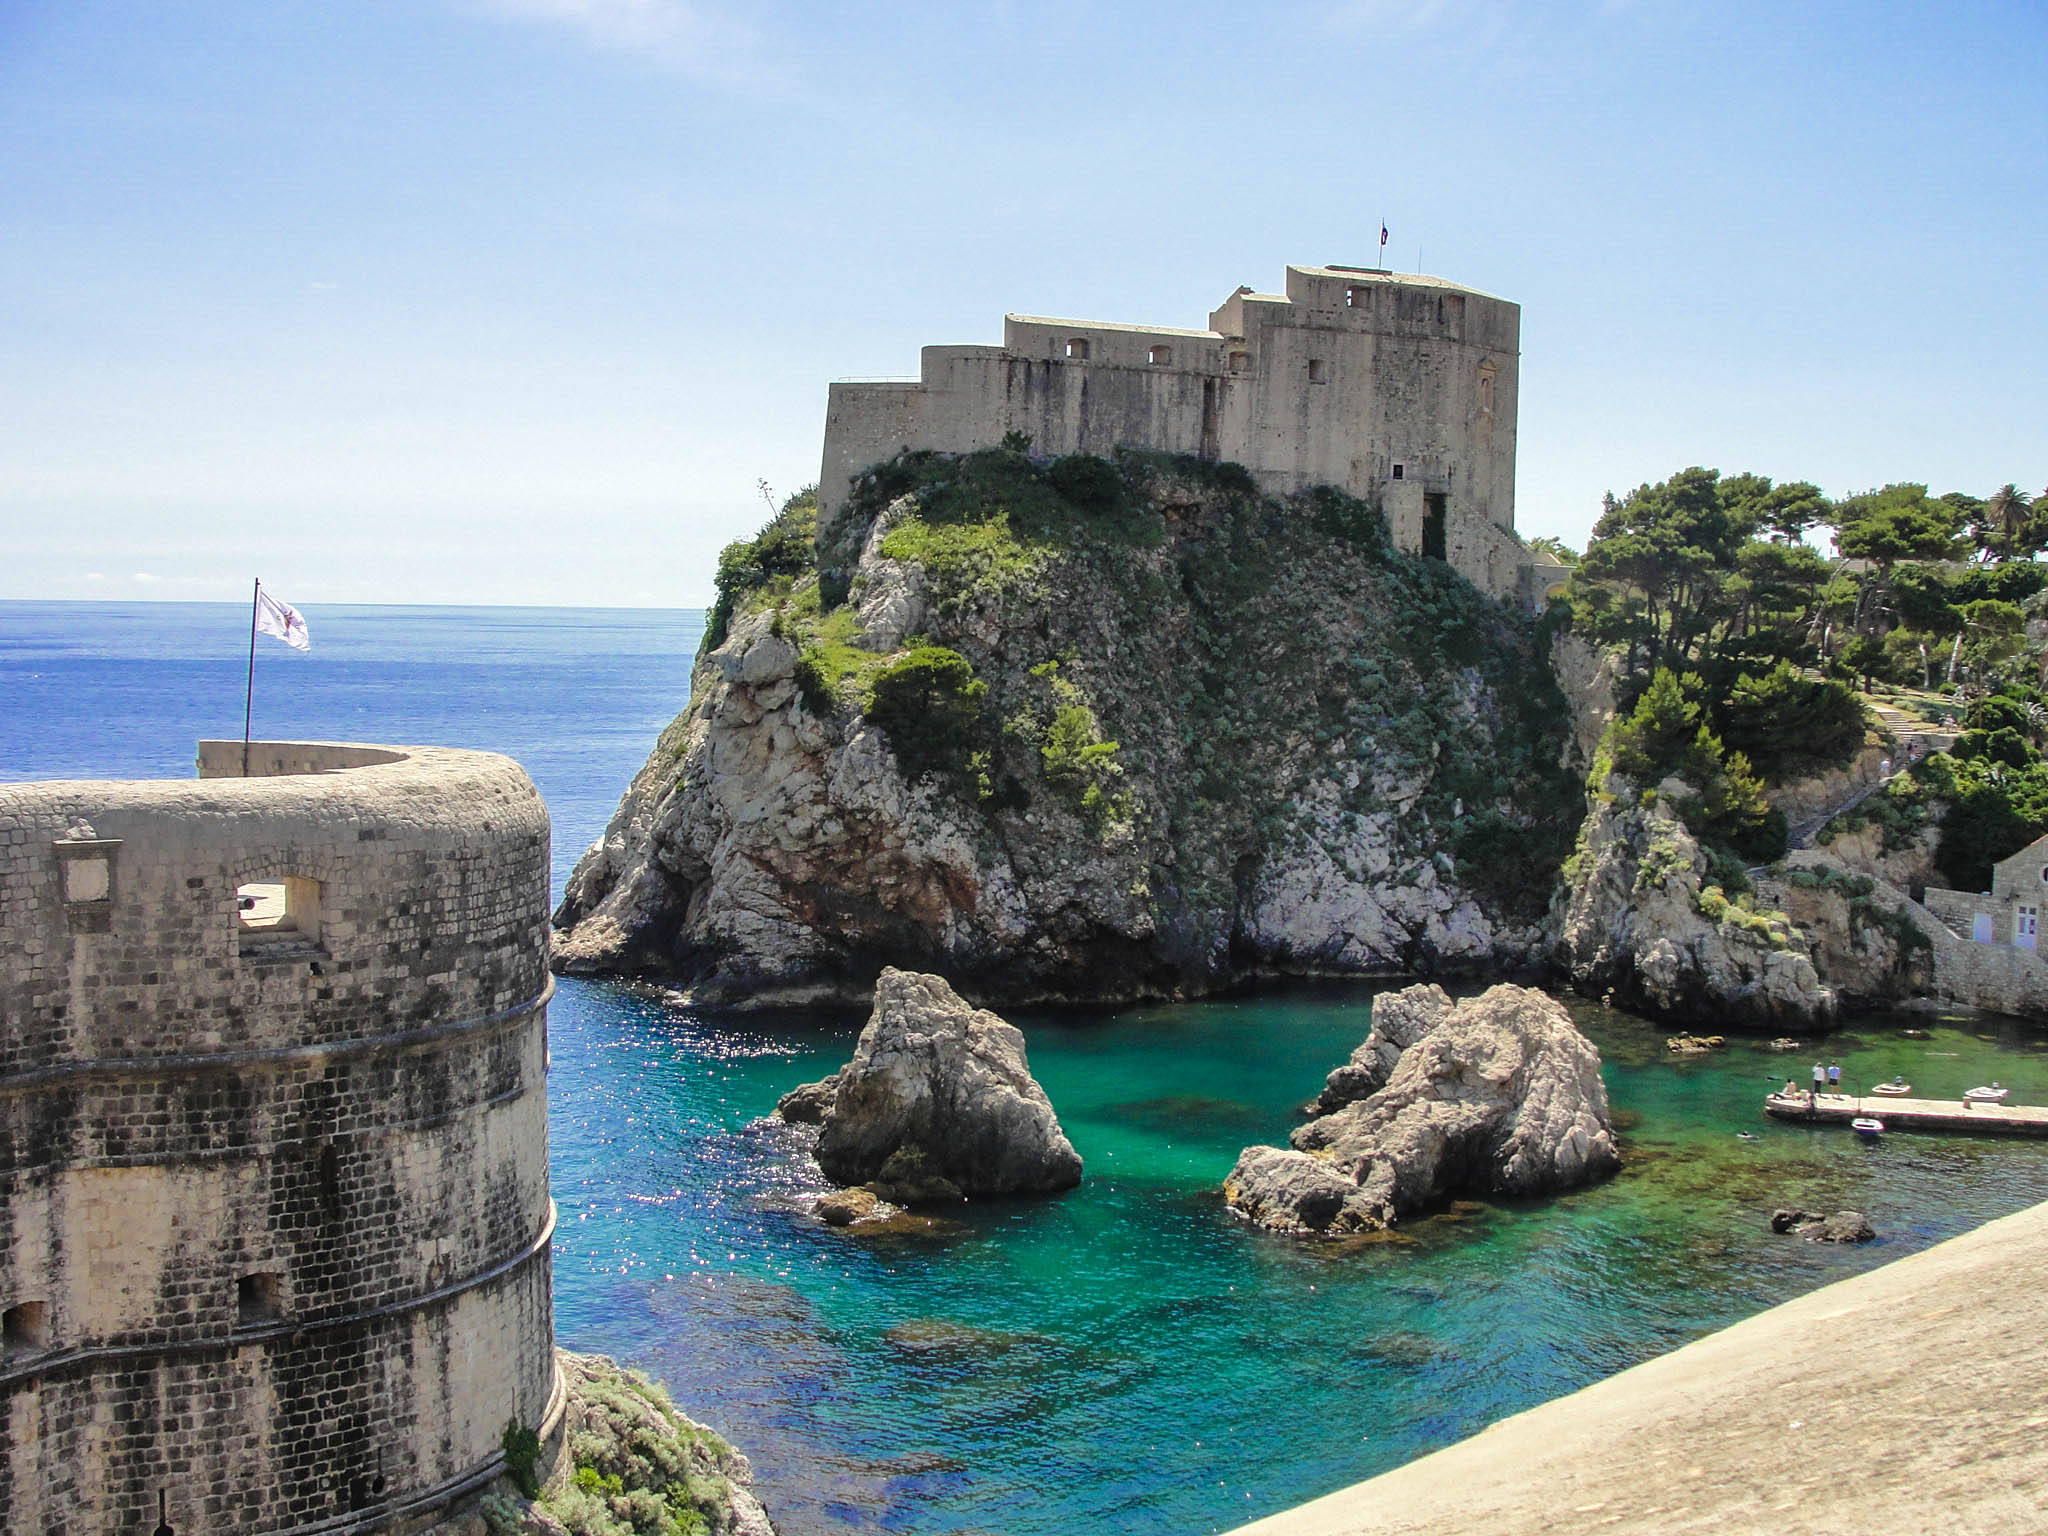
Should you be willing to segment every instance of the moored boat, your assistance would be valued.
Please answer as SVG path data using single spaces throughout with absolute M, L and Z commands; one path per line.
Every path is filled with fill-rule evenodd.
M 1974 1087 L 1966 1091 L 1963 1097 L 1966 1101 L 1984 1103 L 1999 1103 L 2006 1099 L 2010 1091 L 1994 1081 L 1991 1085 Z
M 1860 1116 L 1851 1120 L 1851 1128 L 1858 1134 L 1867 1138 L 1874 1138 L 1884 1134 L 1885 1127 L 1882 1121 L 1874 1117 Z
M 1891 1096 L 1904 1096 L 1910 1093 L 1911 1085 L 1905 1082 L 1902 1077 L 1897 1076 L 1889 1082 L 1877 1084 L 1871 1090 L 1872 1094 Z

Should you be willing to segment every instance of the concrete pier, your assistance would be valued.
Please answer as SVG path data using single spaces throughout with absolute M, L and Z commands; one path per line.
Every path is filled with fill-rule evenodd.
M 1888 1132 L 1916 1130 L 1988 1135 L 2048 1136 L 2048 1107 L 1974 1103 L 1955 1098 L 1940 1100 L 1885 1096 L 1818 1095 L 1810 1109 L 1807 1094 L 1771 1094 L 1763 1104 L 1767 1115 L 1787 1121 L 1848 1125 L 1855 1118 L 1868 1116 L 1882 1120 Z
M 1589 1533 L 1765 1533 L 1769 1536 L 1936 1532 L 1949 1536 L 2039 1536 L 2048 1502 L 2048 1203 L 1782 1305 L 1570 1395 L 1501 1421 L 1472 1438 L 1385 1474 L 1239 1529 L 1238 1536 L 1571 1536 Z M 1295 1433 L 1333 1433 L 1331 1425 L 1302 1424 Z

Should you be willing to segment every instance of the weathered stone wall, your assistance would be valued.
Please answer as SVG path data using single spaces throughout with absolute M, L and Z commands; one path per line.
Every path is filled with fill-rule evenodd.
M 821 521 L 830 522 L 859 472 L 905 448 L 961 452 L 997 444 L 1011 431 L 1029 434 L 1035 451 L 1059 455 L 1138 447 L 1239 462 L 1269 491 L 1287 493 L 1318 483 L 1339 486 L 1383 508 L 1398 547 L 1421 552 L 1431 498 L 1442 501 L 1446 560 L 1476 584 L 1500 598 L 1524 598 L 1530 554 L 1512 537 L 1519 353 L 1519 306 L 1436 278 L 1337 268 L 1288 267 L 1285 295 L 1234 293 L 1201 331 L 1008 316 L 1003 346 L 926 347 L 919 381 L 845 381 L 831 385 L 819 493 Z
M 425 1516 L 495 1473 L 506 1419 L 543 1424 L 557 1392 L 552 1356 L 545 1083 L 547 816 L 528 779 L 510 760 L 481 753 L 259 743 L 250 763 L 289 775 L 166 783 L 61 782 L 0 787 L 0 1252 L 0 1300 L 11 1326 L 0 1368 L 0 1525 L 64 1535 L 151 1528 L 161 1490 L 178 1531 L 383 1531 Z M 296 924 L 246 928 L 236 906 L 239 886 L 289 881 L 302 907 Z M 210 772 L 240 767 L 240 742 L 201 747 Z

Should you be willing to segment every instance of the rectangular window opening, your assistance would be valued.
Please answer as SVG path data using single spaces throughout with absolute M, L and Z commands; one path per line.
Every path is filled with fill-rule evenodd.
M 1424 556 L 1442 560 L 1447 559 L 1447 495 L 1440 493 L 1426 493 L 1424 497 L 1425 508 L 1422 529 L 1421 552 Z
M 7 1308 L 0 1315 L 0 1348 L 9 1353 L 39 1350 L 46 1346 L 47 1303 L 40 1301 L 26 1301 Z
M 277 1272 L 258 1272 L 239 1277 L 236 1283 L 236 1326 L 247 1327 L 278 1320 L 282 1317 L 282 1275 Z
M 1354 286 L 1346 288 L 1345 295 L 1345 302 L 1347 307 L 1354 308 L 1365 308 L 1369 302 L 1370 293 L 1368 288 Z
M 1392 471 L 1391 478 L 1398 481 L 1404 479 L 1404 474 L 1405 466 L 1400 463 L 1395 463 L 1392 467 Z
M 322 938 L 322 886 L 319 880 L 279 874 L 244 882 L 236 890 L 236 915 L 242 954 L 258 954 L 287 949 L 318 949 Z
M 1229 355 L 1229 371 L 1233 373 L 1241 373 L 1248 370 L 1250 363 L 1250 357 L 1248 351 L 1231 351 Z M 2043 876 L 2048 879 L 2048 874 Z
M 1089 355 L 1089 342 L 1083 338 L 1073 338 L 1066 342 L 1064 355 L 1070 360 L 1086 360 Z
M 1159 345 L 1148 348 L 1148 363 L 1157 366 L 1170 365 L 1172 358 L 1171 347 Z
M 1322 359 L 1311 359 L 1308 363 L 1308 378 L 1311 383 L 1321 383 L 1326 382 L 1327 373 L 1326 364 Z

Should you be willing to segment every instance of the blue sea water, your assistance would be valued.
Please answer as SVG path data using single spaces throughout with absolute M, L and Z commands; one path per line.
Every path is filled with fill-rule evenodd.
M 1034 1066 L 1089 1168 L 1083 1187 L 1060 1199 L 985 1204 L 934 1230 L 862 1238 L 822 1228 L 803 1209 L 816 1174 L 763 1115 L 784 1090 L 832 1070 L 850 1051 L 860 1018 L 840 1013 L 701 1018 L 654 990 L 563 980 L 550 1016 L 557 1329 L 561 1343 L 641 1364 L 753 1456 L 763 1498 L 783 1532 L 1183 1533 L 1221 1530 L 1392 1466 L 1769 1305 L 2048 1197 L 2048 1145 L 1894 1136 L 1880 1144 L 1761 1121 L 1760 1090 L 1809 1064 L 1743 1040 L 1713 1057 L 1673 1060 L 1658 1030 L 1610 1010 L 1573 1005 L 1602 1052 L 1628 1160 L 1617 1180 L 1555 1201 L 1463 1203 L 1386 1241 L 1313 1245 L 1250 1231 L 1223 1214 L 1215 1189 L 1244 1144 L 1284 1141 L 1299 1104 L 1366 1031 L 1372 988 L 1327 986 L 1094 1014 L 1019 1014 Z M 335 607 L 310 611 L 315 648 L 303 657 L 266 639 L 257 653 L 256 734 L 449 744 L 500 749 L 525 763 L 554 813 L 556 884 L 599 829 L 660 728 L 685 701 L 700 613 Z M 194 740 L 241 730 L 248 609 L 234 605 L 0 604 L 0 778 L 188 775 Z M 1960 1015 L 1908 1040 L 1894 1018 L 1863 1018 L 1827 1044 L 1857 1082 L 1903 1074 L 1936 1096 L 1997 1076 L 2028 1103 L 2048 1099 L 2048 1051 L 2038 1030 Z M 1864 1209 L 1884 1238 L 1846 1251 L 1769 1236 L 1765 1218 L 1780 1202 Z

